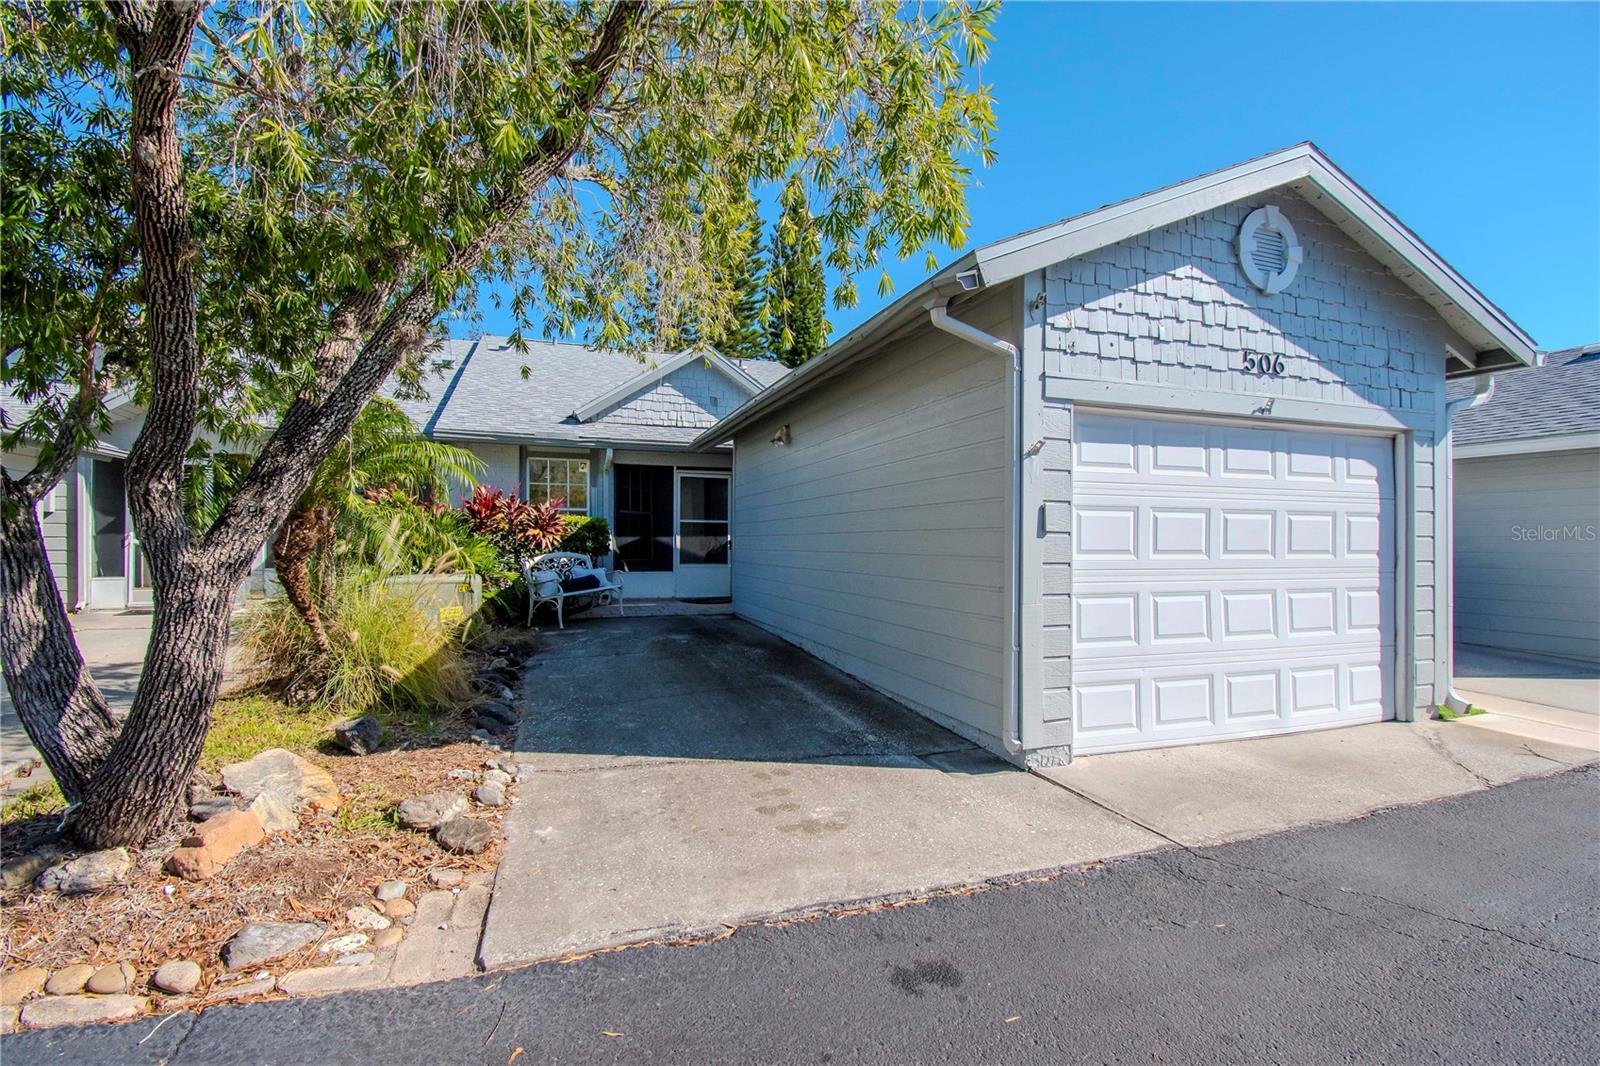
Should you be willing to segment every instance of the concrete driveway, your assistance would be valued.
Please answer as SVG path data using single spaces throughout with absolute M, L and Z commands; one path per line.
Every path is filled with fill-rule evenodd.
M 1503 651 L 1463 644 L 1456 649 L 1456 691 L 1489 714 L 1462 720 L 1471 726 L 1600 752 L 1600 665 Z
M 1596 760 L 1582 747 L 1446 722 L 1384 723 L 1288 736 L 1091 756 L 1040 774 L 1024 773 L 749 623 L 727 616 L 581 621 L 547 635 L 529 662 L 516 760 L 535 769 L 505 823 L 509 844 L 491 898 L 478 958 L 489 969 L 642 941 L 715 934 L 726 924 L 969 885 L 1165 847 L 1202 845 L 1357 817 L 1376 810 L 1458 795 Z
M 720 931 L 723 924 L 831 903 L 904 895 L 1145 850 L 1165 844 L 1159 837 L 1053 785 L 1011 767 L 808 655 L 737 618 L 592 620 L 549 634 L 529 665 L 517 759 L 537 769 L 506 821 L 508 849 L 497 876 L 479 956 L 489 968 L 635 941 Z

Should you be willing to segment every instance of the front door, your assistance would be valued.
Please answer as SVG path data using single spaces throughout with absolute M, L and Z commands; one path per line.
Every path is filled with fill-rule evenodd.
M 728 474 L 687 472 L 677 473 L 677 530 L 675 550 L 676 597 L 683 599 L 721 599 L 731 596 L 729 504 L 729 478 Z
M 126 569 L 128 577 L 127 602 L 129 606 L 149 606 L 153 604 L 153 582 L 150 575 L 148 560 L 144 554 L 130 516 L 128 524 Z

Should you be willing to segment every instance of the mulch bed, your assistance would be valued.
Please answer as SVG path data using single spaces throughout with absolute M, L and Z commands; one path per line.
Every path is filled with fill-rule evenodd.
M 227 976 L 218 953 L 232 935 L 250 921 L 314 921 L 325 925 L 330 936 L 342 930 L 348 908 L 370 902 L 380 881 L 400 878 L 412 886 L 412 899 L 430 888 L 423 879 L 429 870 L 449 868 L 468 873 L 496 868 L 504 848 L 501 838 L 479 855 L 455 855 L 439 847 L 429 835 L 382 824 L 382 816 L 401 800 L 426 791 L 471 794 L 472 782 L 448 778 L 449 770 L 480 769 L 493 752 L 468 739 L 473 726 L 459 715 L 426 734 L 397 730 L 396 747 L 366 757 L 318 751 L 307 756 L 328 770 L 346 799 L 342 815 L 304 815 L 296 833 L 274 835 L 241 854 L 212 879 L 190 883 L 165 871 L 162 866 L 185 830 L 180 827 L 134 853 L 135 865 L 124 886 L 96 895 L 62 896 L 26 887 L 5 895 L 0 920 L 0 950 L 4 972 L 35 965 L 54 970 L 75 963 L 132 962 L 139 974 L 134 988 L 143 994 L 157 965 L 183 958 L 200 964 L 205 974 L 192 999 L 254 975 L 249 972 Z M 4 855 L 18 855 L 49 840 L 58 822 L 53 816 L 5 826 Z M 275 960 L 269 968 L 280 975 L 307 963 L 316 950 L 312 944 L 299 957 Z M 473 806 L 471 813 L 500 825 L 501 812 Z M 161 995 L 151 988 L 152 1008 L 162 1008 Z

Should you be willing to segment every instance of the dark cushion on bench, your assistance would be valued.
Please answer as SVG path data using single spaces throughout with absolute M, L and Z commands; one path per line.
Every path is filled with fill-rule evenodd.
M 584 576 L 572 577 L 561 581 L 560 586 L 563 592 L 571 593 L 600 588 L 601 582 L 595 575 L 582 575 Z

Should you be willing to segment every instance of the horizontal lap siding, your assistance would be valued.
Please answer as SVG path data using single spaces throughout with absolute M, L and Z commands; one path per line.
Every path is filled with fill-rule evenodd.
M 998 744 L 1003 689 L 1008 487 L 1006 445 L 1007 367 L 1001 358 L 927 328 L 856 366 L 738 436 L 735 449 L 733 594 L 735 611 L 901 701 L 973 736 Z M 1001 337 L 1013 334 L 1009 297 L 991 297 L 957 315 Z M 772 446 L 770 439 L 782 423 L 790 425 L 790 445 Z
M 1587 450 L 1455 461 L 1455 634 L 1458 642 L 1600 661 L 1600 529 L 1600 451 Z
M 41 518 L 41 529 L 49 562 L 58 588 L 67 607 L 71 608 L 77 603 L 72 561 L 75 551 L 74 523 L 76 471 L 69 468 L 69 473 L 50 489 L 43 502 L 44 513 Z M 33 467 L 37 456 L 27 453 L 18 453 L 5 457 L 4 469 L 14 477 L 25 476 Z

